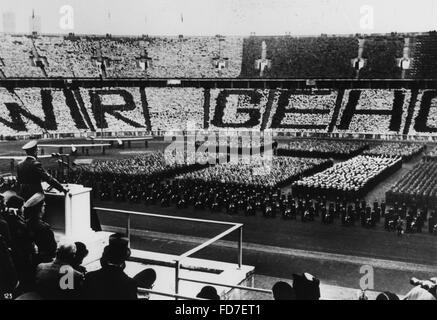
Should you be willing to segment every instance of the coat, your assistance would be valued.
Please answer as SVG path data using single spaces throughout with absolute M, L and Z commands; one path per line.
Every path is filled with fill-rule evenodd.
M 85 279 L 83 291 L 84 293 L 84 298 L 90 300 L 137 300 L 137 285 L 135 280 L 126 275 L 120 267 L 108 265 L 110 266 L 104 266 L 99 270 L 87 273 Z
M 33 195 L 38 192 L 43 193 L 43 189 L 41 183 L 43 181 L 48 183 L 49 185 L 62 192 L 65 190 L 62 185 L 42 168 L 42 164 L 35 158 L 31 156 L 28 156 L 22 161 L 18 164 L 17 169 L 17 179 L 20 186 L 20 194 L 26 201 Z

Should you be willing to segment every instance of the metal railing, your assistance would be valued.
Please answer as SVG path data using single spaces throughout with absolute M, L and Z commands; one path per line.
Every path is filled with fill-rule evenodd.
M 196 297 L 192 297 L 178 294 L 165 292 L 153 290 L 152 289 L 138 288 L 137 292 L 140 293 L 145 293 L 152 294 L 169 297 L 180 299 L 191 300 L 208 300 Z
M 242 248 L 243 228 L 243 224 L 224 221 L 209 220 L 203 219 L 181 217 L 156 214 L 125 210 L 97 207 L 93 207 L 93 210 L 99 211 L 119 213 L 123 214 L 127 216 L 126 234 L 130 244 L 131 236 L 131 216 L 133 215 L 157 218 L 204 223 L 219 225 L 226 225 L 230 227 L 216 236 L 177 257 L 174 261 L 175 271 L 175 291 L 173 295 L 175 299 L 179 299 L 179 286 L 181 279 L 188 282 L 188 280 L 180 276 L 180 270 L 182 266 L 182 261 L 188 258 L 201 250 L 223 238 L 233 232 L 238 230 L 239 235 L 237 242 L 237 261 L 238 269 L 241 269 L 242 265 Z M 229 287 L 229 285 L 223 284 L 215 284 L 225 287 Z M 248 290 L 249 286 L 245 288 Z M 165 294 L 161 292 L 163 296 Z
M 198 283 L 213 285 L 225 287 L 242 290 L 257 292 L 269 294 L 272 294 L 272 290 L 265 289 L 238 285 L 233 285 L 222 283 L 208 281 L 200 280 L 193 279 L 180 277 L 179 279 L 180 281 L 184 281 Z

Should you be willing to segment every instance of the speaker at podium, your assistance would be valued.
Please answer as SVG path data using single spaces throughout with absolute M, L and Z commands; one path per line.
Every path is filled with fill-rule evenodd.
M 93 233 L 91 226 L 91 222 L 90 193 L 92 189 L 76 184 L 64 184 L 63 186 L 70 190 L 66 195 L 54 189 L 50 189 L 49 185 L 43 182 L 42 186 L 45 191 L 46 211 L 43 219 L 50 225 L 54 231 L 71 238 L 79 238 L 88 236 Z

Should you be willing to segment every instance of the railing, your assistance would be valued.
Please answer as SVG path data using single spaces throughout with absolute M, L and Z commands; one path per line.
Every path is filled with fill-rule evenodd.
M 233 285 L 221 283 L 207 281 L 192 279 L 180 277 L 179 279 L 180 281 L 184 281 L 198 283 L 213 285 L 225 287 L 242 290 L 257 292 L 269 294 L 272 294 L 272 290 L 251 287 L 238 285 Z
M 173 295 L 176 300 L 179 296 L 179 285 L 182 278 L 185 282 L 190 280 L 180 277 L 180 270 L 182 265 L 182 261 L 233 232 L 238 230 L 239 234 L 237 245 L 237 261 L 238 269 L 241 269 L 242 265 L 242 248 L 243 224 L 223 221 L 219 221 L 202 219 L 181 217 L 156 214 L 133 211 L 115 209 L 98 207 L 93 207 L 93 210 L 120 213 L 127 216 L 126 234 L 130 244 L 131 234 L 131 216 L 133 215 L 175 220 L 195 222 L 200 223 L 206 223 L 218 225 L 226 225 L 230 227 L 216 236 L 177 257 L 174 261 L 175 271 L 175 291 Z M 223 284 L 216 284 L 225 287 L 229 287 L 229 285 Z M 244 287 L 247 291 L 250 287 Z
M 163 296 L 171 297 L 176 299 L 195 300 L 206 300 L 208 299 L 204 299 L 195 297 L 191 297 L 173 293 L 170 293 L 153 290 L 152 289 L 138 288 L 137 292 L 140 293 L 146 293 L 158 295 Z

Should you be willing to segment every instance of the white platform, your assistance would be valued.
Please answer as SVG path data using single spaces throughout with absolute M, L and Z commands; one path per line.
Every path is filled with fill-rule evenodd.
M 180 272 L 180 277 L 217 283 L 233 285 L 251 285 L 255 267 L 243 265 L 239 270 L 237 264 L 228 263 L 217 261 L 193 258 L 187 258 L 182 264 Z M 157 278 L 153 290 L 169 293 L 173 293 L 175 284 L 175 269 L 172 265 L 177 256 L 167 254 L 137 250 L 132 250 L 131 260 L 127 262 L 125 272 L 132 277 L 146 268 L 153 268 L 157 274 Z M 184 281 L 180 281 L 179 294 L 190 297 L 195 297 L 206 284 L 196 283 Z M 214 286 L 222 300 L 237 299 L 234 295 L 235 291 L 228 287 L 218 286 Z M 97 260 L 86 266 L 88 271 L 96 270 L 100 268 L 100 264 Z M 160 295 L 151 295 L 150 300 L 168 300 L 173 298 Z

